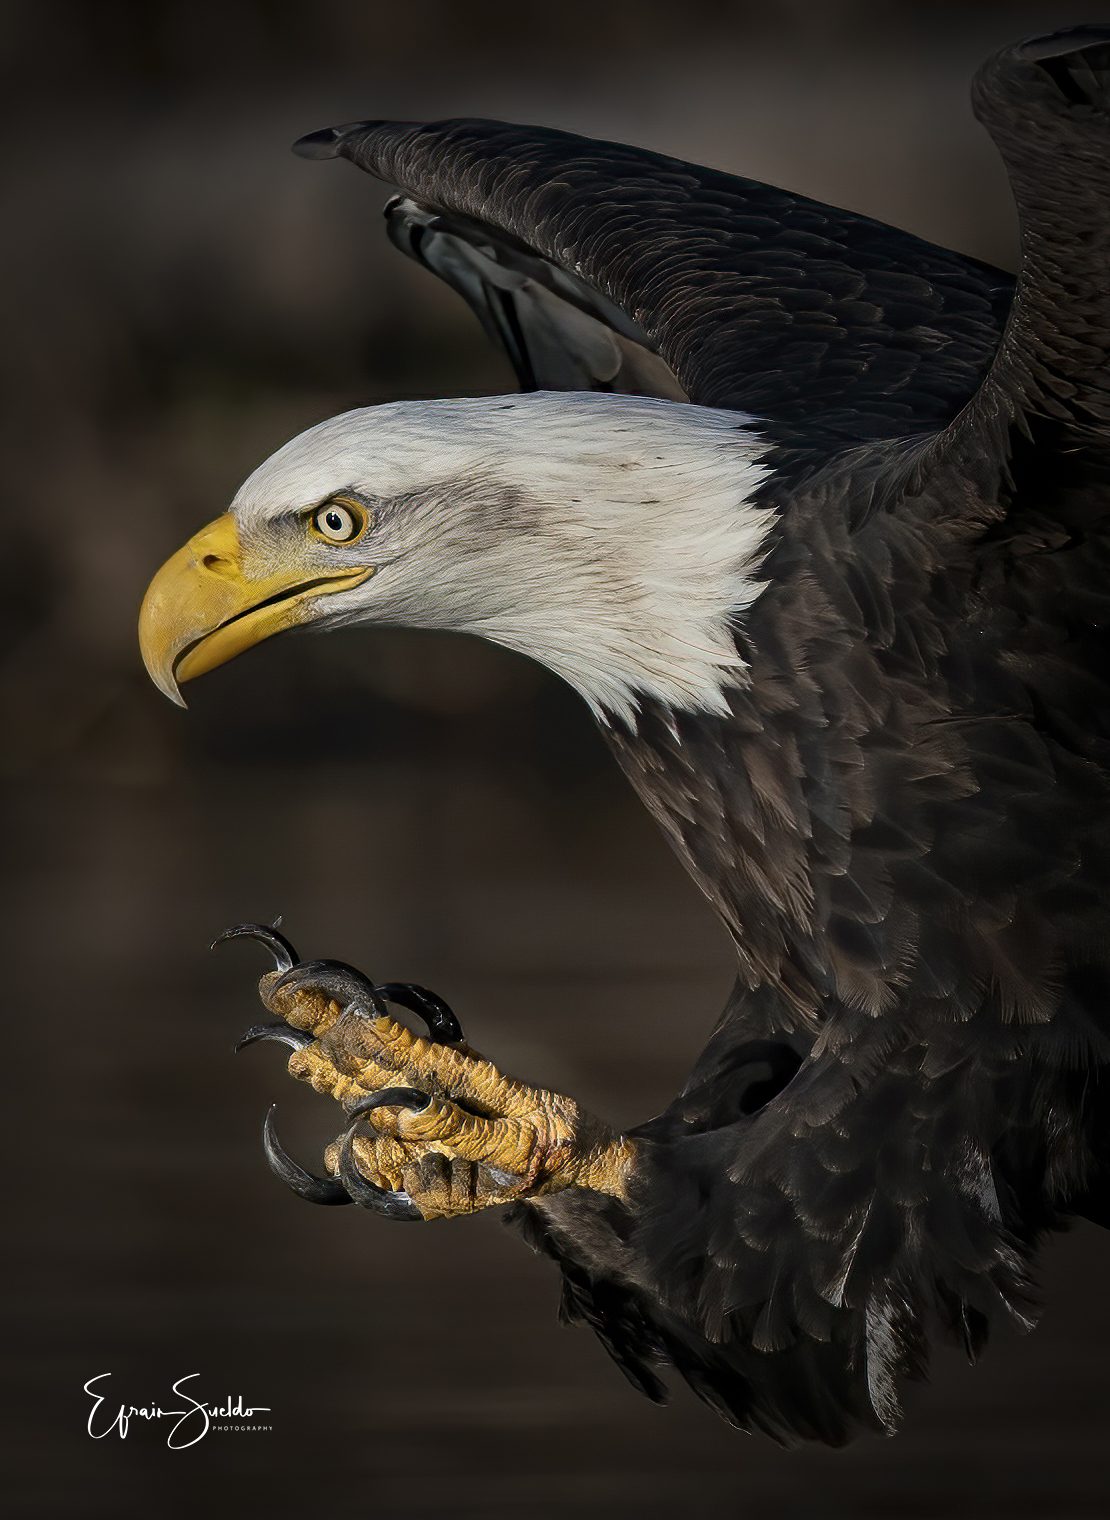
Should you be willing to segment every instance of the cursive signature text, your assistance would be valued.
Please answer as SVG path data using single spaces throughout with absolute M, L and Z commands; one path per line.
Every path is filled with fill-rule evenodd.
M 86 1425 L 91 1439 L 100 1440 L 114 1433 L 125 1440 L 133 1421 L 148 1422 L 172 1420 L 165 1442 L 170 1449 L 184 1449 L 198 1443 L 219 1421 L 229 1419 L 248 1420 L 256 1415 L 270 1413 L 270 1406 L 248 1406 L 240 1395 L 215 1404 L 196 1397 L 182 1386 L 199 1377 L 197 1372 L 183 1376 L 172 1384 L 171 1393 L 186 1406 L 179 1408 L 164 1408 L 157 1404 L 136 1405 L 130 1404 L 109 1405 L 107 1392 L 96 1391 L 94 1386 L 111 1377 L 111 1373 L 101 1373 L 84 1383 L 84 1390 L 94 1402 Z

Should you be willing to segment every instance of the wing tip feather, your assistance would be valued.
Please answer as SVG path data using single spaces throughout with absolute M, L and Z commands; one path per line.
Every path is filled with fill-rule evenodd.
M 343 155 L 343 149 L 347 141 L 356 134 L 378 124 L 372 121 L 358 121 L 325 128 L 303 135 L 292 144 L 292 152 L 302 158 L 317 160 L 332 159 Z

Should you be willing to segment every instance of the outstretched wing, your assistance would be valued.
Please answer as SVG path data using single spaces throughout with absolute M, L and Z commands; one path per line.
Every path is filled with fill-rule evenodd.
M 343 157 L 402 190 L 386 210 L 393 241 L 456 288 L 506 349 L 524 387 L 626 389 L 744 411 L 774 424 L 804 429 L 808 439 L 857 440 L 910 432 L 947 422 L 972 394 L 994 352 L 1013 286 L 1010 276 L 875 221 L 755 182 L 642 150 L 550 130 L 477 120 L 423 124 L 364 122 L 313 133 L 295 146 L 305 157 Z

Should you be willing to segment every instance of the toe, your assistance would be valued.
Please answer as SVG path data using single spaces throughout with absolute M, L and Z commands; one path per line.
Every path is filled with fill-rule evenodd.
M 537 1131 L 530 1123 L 516 1119 L 486 1118 L 470 1113 L 452 1101 L 429 1098 L 426 1104 L 418 1108 L 413 1104 L 393 1107 L 376 1104 L 374 1113 L 366 1112 L 366 1118 L 377 1133 L 391 1135 L 408 1145 L 433 1146 L 457 1160 L 486 1165 L 517 1178 L 530 1177 L 535 1173 L 538 1157 Z
M 350 1199 L 358 1205 L 387 1218 L 399 1221 L 418 1222 L 426 1217 L 403 1188 L 383 1187 L 370 1178 L 354 1151 L 355 1136 L 352 1125 L 343 1137 L 338 1148 L 338 1178 Z
M 263 977 L 259 991 L 265 1006 L 296 1027 L 308 1029 L 318 1037 L 334 1025 L 345 1010 L 362 1017 L 377 1018 L 385 1015 L 385 1005 L 377 995 L 371 982 L 357 970 L 339 961 L 317 960 L 296 964 L 276 977 Z

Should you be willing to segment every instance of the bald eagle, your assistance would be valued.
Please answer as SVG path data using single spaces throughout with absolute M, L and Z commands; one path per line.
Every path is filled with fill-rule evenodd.
M 979 71 L 973 105 L 1005 160 L 1021 220 L 1018 279 L 889 227 L 761 184 L 628 147 L 494 121 L 361 122 L 312 134 L 295 146 L 306 158 L 343 158 L 400 189 L 385 209 L 392 241 L 459 291 L 516 366 L 522 395 L 380 405 L 322 422 L 281 448 L 155 577 L 141 610 L 141 650 L 165 694 L 282 629 L 389 623 L 462 630 L 534 656 L 582 694 L 623 771 L 732 935 L 736 988 L 684 1087 L 663 1114 L 622 1135 L 564 1095 L 514 1081 L 469 1046 L 449 1006 L 424 988 L 372 981 L 336 961 L 301 961 L 276 926 L 238 925 L 275 954 L 260 995 L 276 1019 L 247 1033 L 291 1045 L 289 1071 L 341 1102 L 348 1122 L 316 1175 L 285 1154 L 269 1116 L 264 1139 L 271 1166 L 304 1197 L 418 1221 L 499 1205 L 562 1268 L 564 1317 L 589 1324 L 635 1385 L 660 1400 L 667 1365 L 737 1426 L 832 1443 L 898 1425 L 903 1379 L 922 1374 L 931 1340 L 954 1339 L 974 1357 L 994 1324 L 1032 1325 L 1031 1260 L 1038 1236 L 1076 1215 L 1107 1222 L 1107 1063 L 1110 1059 L 1110 710 L 1106 637 L 1110 608 L 1110 280 L 1110 29 L 1084 28 L 1008 48 Z

